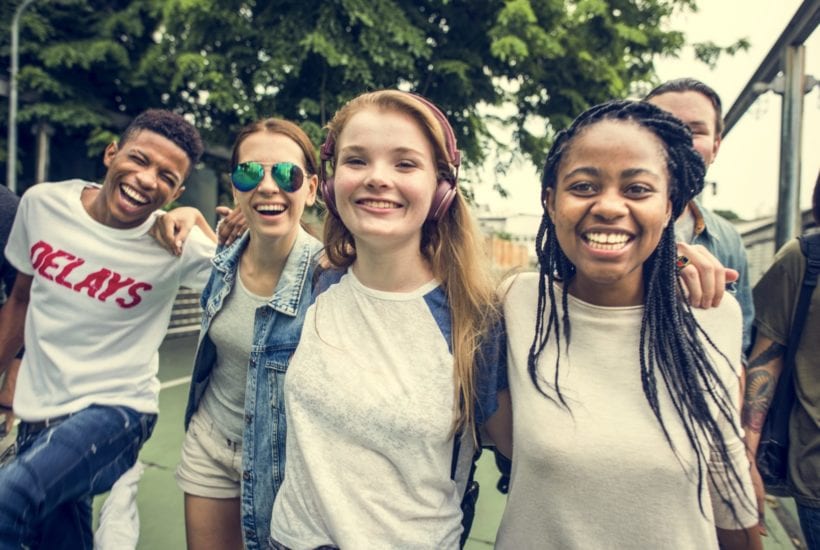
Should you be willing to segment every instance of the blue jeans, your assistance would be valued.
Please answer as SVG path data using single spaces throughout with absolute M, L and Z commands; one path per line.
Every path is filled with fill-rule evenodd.
M 25 421 L 18 428 L 18 456 L 0 470 L 0 550 L 19 549 L 25 545 L 31 548 L 93 548 L 91 524 L 91 500 L 94 495 L 108 491 L 116 480 L 135 463 L 140 449 L 151 434 L 157 418 L 155 414 L 143 414 L 126 407 L 93 405 L 76 413 L 59 423 L 35 433 Z
M 798 504 L 797 507 L 802 531 L 809 550 L 820 550 L 820 508 L 810 507 Z

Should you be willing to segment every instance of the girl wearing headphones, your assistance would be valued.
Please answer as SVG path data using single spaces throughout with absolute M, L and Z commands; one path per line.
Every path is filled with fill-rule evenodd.
M 201 298 L 203 319 L 185 418 L 186 434 L 176 478 L 185 495 L 186 536 L 189 549 L 266 548 L 273 499 L 284 475 L 285 418 L 282 394 L 285 372 L 300 335 L 306 310 L 311 301 L 312 274 L 322 245 L 299 225 L 303 210 L 315 201 L 318 180 L 315 150 L 309 138 L 295 123 L 270 117 L 241 129 L 234 144 L 231 161 L 234 198 L 249 228 L 233 245 L 222 248 L 214 258 L 211 276 Z
M 514 278 L 505 297 L 504 312 L 508 332 L 509 378 L 513 406 L 515 449 L 509 497 L 496 542 L 498 548 L 760 548 L 756 509 L 738 414 L 742 343 L 741 314 L 736 300 L 726 297 L 718 308 L 693 310 L 684 299 L 676 268 L 674 220 L 703 185 L 704 166 L 687 130 L 677 119 L 647 103 L 616 101 L 593 107 L 557 136 L 544 169 L 541 198 L 545 211 L 535 244 L 541 270 Z
M 331 179 L 322 169 L 323 194 L 330 211 L 324 225 L 328 269 L 319 276 L 316 301 L 307 313 L 302 338 L 290 364 L 284 391 L 288 425 L 286 474 L 272 513 L 271 536 L 274 548 L 457 548 L 461 531 L 461 500 L 480 425 L 492 434 L 500 402 L 507 400 L 503 336 L 495 298 L 495 285 L 483 255 L 481 238 L 456 183 L 460 159 L 451 127 L 442 113 L 424 98 L 400 91 L 379 91 L 360 95 L 341 108 L 331 122 L 321 158 L 334 169 Z

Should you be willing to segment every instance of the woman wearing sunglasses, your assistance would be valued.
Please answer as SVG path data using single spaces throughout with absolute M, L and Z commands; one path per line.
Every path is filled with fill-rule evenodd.
M 310 301 L 312 273 L 321 244 L 301 227 L 300 220 L 304 209 L 316 201 L 317 171 L 315 151 L 307 135 L 294 123 L 270 117 L 241 129 L 233 147 L 231 162 L 234 199 L 249 228 L 235 243 L 220 250 L 214 259 L 211 277 L 201 297 L 203 319 L 185 419 L 186 435 L 176 476 L 180 488 L 185 492 L 185 513 L 188 548 L 200 549 L 259 548 L 266 545 L 273 501 L 284 474 L 285 421 L 283 395 L 284 374 L 301 333 L 305 312 Z

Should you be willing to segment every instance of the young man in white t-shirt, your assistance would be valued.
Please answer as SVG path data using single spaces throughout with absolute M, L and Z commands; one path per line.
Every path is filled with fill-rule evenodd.
M 25 340 L 26 350 L 14 394 L 14 412 L 21 420 L 18 431 L 18 457 L 0 470 L 0 548 L 91 548 L 91 497 L 106 491 L 134 463 L 141 447 L 151 434 L 158 411 L 158 348 L 165 335 L 175 295 L 180 285 L 201 288 L 208 279 L 215 238 L 203 218 L 201 228 L 193 230 L 180 257 L 169 254 L 148 234 L 158 210 L 182 194 L 184 182 L 204 150 L 198 131 L 181 117 L 168 111 L 148 110 L 133 120 L 119 141 L 106 147 L 103 160 L 107 170 L 102 186 L 79 180 L 33 186 L 23 197 L 4 253 L 19 273 L 6 305 L 0 311 L 0 372 L 4 371 Z

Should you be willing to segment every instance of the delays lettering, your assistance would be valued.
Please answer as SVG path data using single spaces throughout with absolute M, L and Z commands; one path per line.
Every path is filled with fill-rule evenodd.
M 106 268 L 102 268 L 89 273 L 87 268 L 82 270 L 85 260 L 66 251 L 54 248 L 43 241 L 39 241 L 29 250 L 33 267 L 42 277 L 72 290 L 103 302 L 113 302 L 123 309 L 132 308 L 141 302 L 143 294 L 152 289 L 152 284 L 140 282 Z

